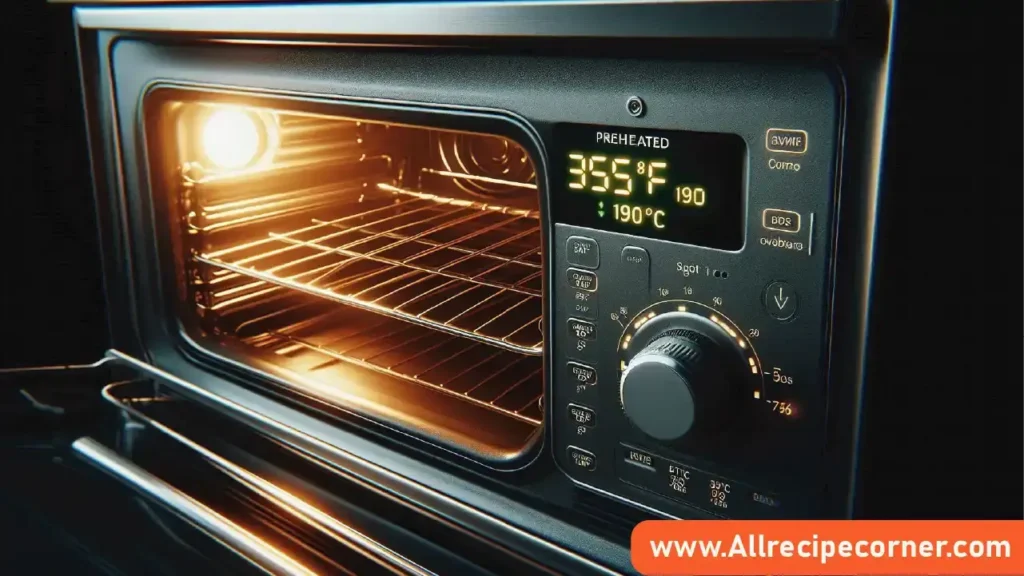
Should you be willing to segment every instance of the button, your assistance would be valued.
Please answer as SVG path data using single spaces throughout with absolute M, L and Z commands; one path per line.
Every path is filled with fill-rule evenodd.
M 569 268 L 567 271 L 567 277 L 570 287 L 587 292 L 596 292 L 598 284 L 597 276 L 594 272 Z
M 738 495 L 733 482 L 717 477 L 709 477 L 706 487 L 705 498 L 696 501 L 711 511 L 724 514 L 728 512 L 731 505 L 735 503 Z
M 798 233 L 801 227 L 801 218 L 799 213 L 787 210 L 775 209 L 764 209 L 762 215 L 762 225 L 764 229 L 781 232 L 790 233 Z
M 593 269 L 598 269 L 600 260 L 598 243 L 594 239 L 577 236 L 572 236 L 568 238 L 566 245 L 566 257 L 568 262 L 573 265 Z
M 596 331 L 595 326 L 593 323 L 574 318 L 570 318 L 567 323 L 570 337 L 582 340 L 594 340 L 596 337 Z
M 742 492 L 743 499 L 745 503 L 744 510 L 744 514 L 756 518 L 773 518 L 782 516 L 782 503 L 778 497 L 770 493 L 747 489 Z
M 595 424 L 596 415 L 594 411 L 587 407 L 574 404 L 568 404 L 568 411 L 571 421 L 577 424 L 589 427 L 593 427 Z
M 628 464 L 639 468 L 642 470 L 652 473 L 656 473 L 655 464 L 655 458 L 650 454 L 638 449 L 623 445 L 623 460 Z
M 766 147 L 768 151 L 784 153 L 802 154 L 807 151 L 808 143 L 808 139 L 807 132 L 802 130 L 770 128 L 766 133 Z
M 570 377 L 575 384 L 583 384 L 591 386 L 596 385 L 597 381 L 597 375 L 596 371 L 593 367 L 583 364 L 569 361 L 567 365 Z
M 586 471 L 592 471 L 596 469 L 596 457 L 592 453 L 573 446 L 568 446 L 567 453 L 570 460 L 576 467 Z
M 634 281 L 639 282 L 639 288 L 645 292 L 649 287 L 650 265 L 650 260 L 648 252 L 642 248 L 634 246 L 628 246 L 622 249 L 620 257 L 620 262 L 625 273 L 632 283 Z
M 769 284 L 765 291 L 763 304 L 768 314 L 773 318 L 780 321 L 785 321 L 791 319 L 796 314 L 798 306 L 798 297 L 796 292 L 788 283 L 781 281 L 776 281 Z
M 657 457 L 644 451 L 624 444 L 619 444 L 616 454 L 616 470 L 620 481 L 627 483 L 651 492 L 664 494 L 663 486 L 664 482 L 659 474 L 664 462 Z
M 598 315 L 598 299 L 596 293 L 578 289 L 572 289 L 570 293 L 572 304 L 569 313 L 575 316 L 591 319 L 596 319 Z
M 702 472 L 690 467 L 671 461 L 667 461 L 661 479 L 657 488 L 662 493 L 670 497 L 697 503 L 702 503 L 698 498 L 707 482 L 707 476 Z

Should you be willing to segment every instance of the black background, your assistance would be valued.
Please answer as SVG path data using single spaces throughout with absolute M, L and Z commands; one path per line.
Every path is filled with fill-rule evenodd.
M 864 427 L 860 514 L 874 517 L 967 518 L 1022 518 L 1022 362 L 1015 345 L 1021 329 L 1021 163 L 1020 5 L 1012 2 L 940 2 L 900 1 L 885 157 L 874 306 Z M 4 36 L 6 89 L 15 93 L 6 110 L 4 173 L 0 237 L 4 251 L 0 269 L 0 366 L 95 360 L 108 345 L 97 241 L 69 8 L 33 2 L 11 2 L 3 8 L 18 34 Z
M 1020 333 L 1022 292 L 1021 67 L 1021 3 L 902 1 L 898 7 L 881 199 L 872 316 L 864 426 L 860 503 L 863 515 L 894 518 L 1024 518 L 1022 358 L 1016 346 Z
M 0 274 L 0 367 L 96 361 L 106 348 L 107 337 L 98 245 L 73 27 L 68 6 L 50 6 L 38 0 L 10 2 L 2 6 L 9 29 L 3 40 L 5 82 L 0 89 L 14 91 L 14 98 L 5 97 L 4 180 L 2 185 L 0 239 L 4 248 Z

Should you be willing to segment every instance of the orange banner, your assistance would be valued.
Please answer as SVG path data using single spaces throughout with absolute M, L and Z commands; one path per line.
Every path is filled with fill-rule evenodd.
M 774 521 L 695 520 L 691 521 L 648 521 L 638 524 L 632 532 L 631 553 L 633 566 L 642 574 L 663 576 L 680 575 L 708 576 L 785 575 L 1024 575 L 1024 521 Z

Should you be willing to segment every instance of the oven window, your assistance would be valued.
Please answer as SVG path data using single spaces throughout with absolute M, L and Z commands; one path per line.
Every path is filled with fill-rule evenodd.
M 535 165 L 523 147 L 507 137 L 306 112 L 292 105 L 280 107 L 252 106 L 239 99 L 211 102 L 187 93 L 150 104 L 148 144 L 167 205 L 174 280 L 177 284 L 179 319 L 191 338 L 211 351 L 265 372 L 298 394 L 489 460 L 510 460 L 528 449 L 542 423 L 543 367 L 542 297 L 544 263 Z

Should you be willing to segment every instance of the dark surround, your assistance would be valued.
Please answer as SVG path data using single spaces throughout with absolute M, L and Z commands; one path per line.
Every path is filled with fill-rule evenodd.
M 1022 518 L 1022 428 L 1020 370 L 1017 342 L 1021 278 L 1019 271 L 1020 211 L 1019 128 L 1021 96 L 1016 64 L 1001 66 L 1003 45 L 1018 59 L 1016 50 L 999 40 L 1002 23 L 1012 21 L 1016 35 L 1021 14 L 1010 17 L 992 6 L 900 2 L 893 65 L 878 248 L 870 346 L 869 384 L 866 396 L 860 504 L 860 515 L 883 518 Z M 953 132 L 991 143 L 983 146 L 950 144 Z M 977 485 L 979 498 L 950 487 Z M 902 478 L 915 487 L 911 490 L 893 490 Z M 993 269 L 1002 254 L 1010 264 Z M 1011 222 L 997 221 L 1006 212 Z
M 3 246 L 7 246 L 0 300 L 0 337 L 6 350 L 0 356 L 0 368 L 74 362 L 92 362 L 106 350 L 105 312 L 96 225 L 71 10 L 69 6 L 50 6 L 40 2 L 17 2 L 8 17 L 20 32 L 4 38 L 4 53 L 16 54 L 14 76 L 4 86 L 15 91 L 13 105 L 7 108 L 14 131 L 5 130 L 5 154 L 15 155 L 5 161 L 4 224 L 0 229 Z

